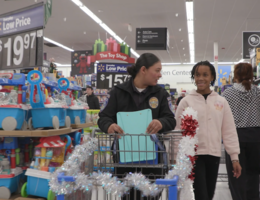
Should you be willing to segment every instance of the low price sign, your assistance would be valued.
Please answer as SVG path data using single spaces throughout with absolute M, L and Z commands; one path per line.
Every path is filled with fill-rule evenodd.
M 115 85 L 124 83 L 130 79 L 130 77 L 127 72 L 127 67 L 131 66 L 133 64 L 121 64 L 103 63 L 99 63 L 97 67 L 97 88 L 100 89 L 110 89 L 114 87 Z
M 42 3 L 10 13 L 6 14 L 0 16 L 0 70 L 7 70 L 12 69 L 34 67 L 43 65 L 43 37 L 44 15 L 44 8 Z

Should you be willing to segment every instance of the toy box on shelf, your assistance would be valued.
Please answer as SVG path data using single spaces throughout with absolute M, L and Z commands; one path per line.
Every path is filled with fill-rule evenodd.
M 28 82 L 31 84 L 30 89 L 30 103 L 32 108 L 31 110 L 32 118 L 29 119 L 28 124 L 30 129 L 52 127 L 55 129 L 59 129 L 61 127 L 70 127 L 70 119 L 67 115 L 67 110 L 66 101 L 64 105 L 62 101 L 55 102 L 51 102 L 52 99 L 47 96 L 41 89 L 40 84 L 41 83 L 43 78 L 41 73 L 38 71 L 30 71 L 27 77 Z M 37 79 L 32 80 L 31 78 L 33 74 L 37 74 Z M 46 90 L 43 91 L 47 92 Z M 37 90 L 37 95 L 36 93 Z
M 86 101 L 78 99 L 78 91 L 81 91 L 81 88 L 79 86 L 75 85 L 77 83 L 70 83 L 67 78 L 62 78 L 58 80 L 58 85 L 60 89 L 60 92 L 66 95 L 66 102 L 69 107 L 68 106 L 67 112 L 67 116 L 69 116 L 71 120 L 72 124 L 83 124 L 87 123 L 86 118 L 86 110 L 88 107 Z
M 23 186 L 21 190 L 21 195 L 26 198 L 28 195 L 32 195 L 47 198 L 47 200 L 52 200 L 55 198 L 55 194 L 49 190 L 49 185 L 48 185 L 51 173 L 55 171 L 59 167 L 63 164 L 66 154 L 72 147 L 72 141 L 70 135 L 66 135 L 62 136 L 57 136 L 42 138 L 39 140 L 40 144 L 35 147 L 34 154 L 34 159 L 36 160 L 31 162 L 30 169 L 26 170 L 25 176 L 26 174 L 28 180 Z
M 25 75 L 23 74 L 9 74 L 11 75 L 6 78 L 0 78 L 0 84 L 2 89 L 0 91 L 0 128 L 4 129 L 5 130 L 23 130 L 27 129 L 27 124 L 25 119 L 26 113 L 27 115 L 28 107 L 25 105 L 26 101 L 26 92 L 27 88 L 25 85 Z
M 0 199 L 2 198 L 6 198 L 6 199 L 10 198 L 11 194 L 17 192 L 17 191 L 19 187 L 20 181 L 25 181 L 24 176 L 24 172 L 27 168 L 29 164 L 30 154 L 31 149 L 29 144 L 31 144 L 31 140 L 30 139 L 24 140 L 23 139 L 19 140 L 17 138 L 13 137 L 6 137 L 1 139 L 0 144 Z

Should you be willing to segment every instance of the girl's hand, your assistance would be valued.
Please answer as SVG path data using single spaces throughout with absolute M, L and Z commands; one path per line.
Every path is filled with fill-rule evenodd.
M 234 177 L 239 178 L 240 177 L 242 168 L 241 167 L 239 162 L 237 161 L 238 162 L 233 162 L 233 169 Z

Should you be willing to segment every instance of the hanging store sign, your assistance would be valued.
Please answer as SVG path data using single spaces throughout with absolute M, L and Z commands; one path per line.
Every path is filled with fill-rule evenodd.
M 115 85 L 124 83 L 130 79 L 130 77 L 127 72 L 127 67 L 131 66 L 133 64 L 121 64 L 103 63 L 99 63 L 97 67 L 97 88 L 100 89 L 110 89 L 114 87 Z
M 7 70 L 21 68 L 32 68 L 43 65 L 43 38 L 44 16 L 44 10 L 43 3 L 41 3 L 36 5 L 2 15 L 0 15 L 0 70 Z
M 242 46 L 243 54 L 243 59 L 250 59 L 250 51 L 254 48 L 259 48 L 260 46 L 260 32 L 254 32 L 250 31 L 252 32 L 243 32 L 243 42 L 242 40 L 243 48 Z

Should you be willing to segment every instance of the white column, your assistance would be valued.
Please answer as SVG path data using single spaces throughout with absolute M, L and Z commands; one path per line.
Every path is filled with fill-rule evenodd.
M 214 65 L 216 72 L 216 79 L 215 86 L 218 86 L 218 43 L 216 42 L 214 42 Z

